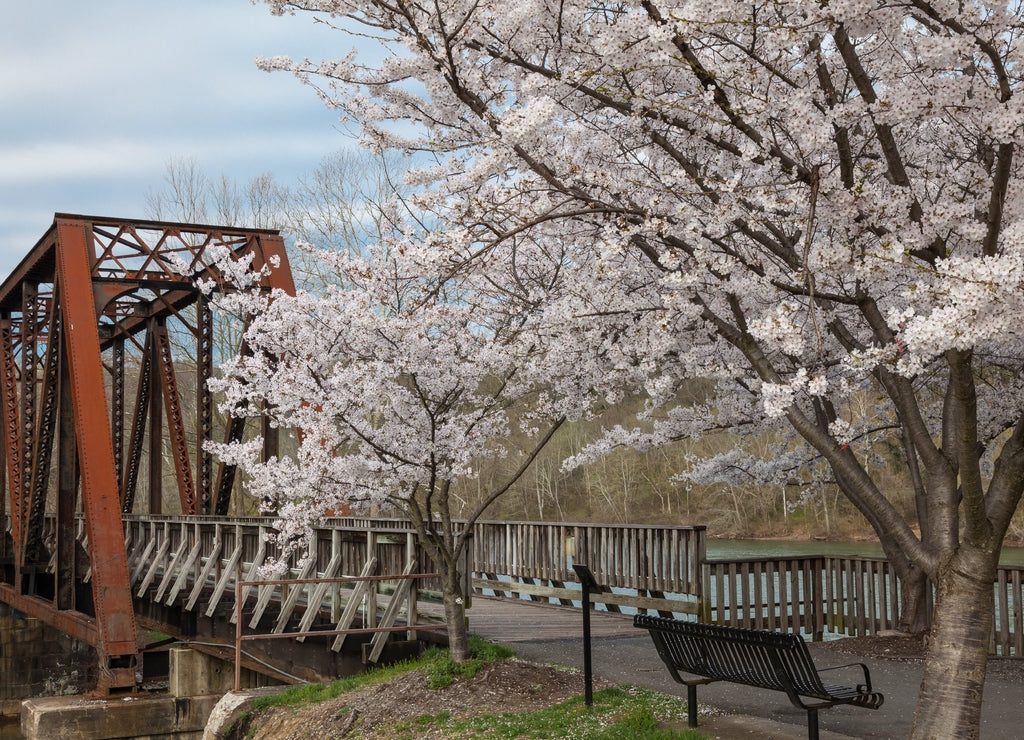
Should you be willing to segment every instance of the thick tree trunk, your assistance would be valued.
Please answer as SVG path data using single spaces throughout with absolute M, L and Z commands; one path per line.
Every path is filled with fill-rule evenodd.
M 449 645 L 449 655 L 455 661 L 460 663 L 469 658 L 468 639 L 468 632 L 465 613 L 465 601 L 461 587 L 458 572 L 444 574 L 448 577 L 443 577 L 443 600 Z
M 938 574 L 935 619 L 911 736 L 913 740 L 956 738 L 960 740 L 973 740 L 979 738 L 982 695 L 987 662 L 989 638 L 993 615 L 993 583 L 996 555 L 962 547 L 960 552 L 941 567 Z

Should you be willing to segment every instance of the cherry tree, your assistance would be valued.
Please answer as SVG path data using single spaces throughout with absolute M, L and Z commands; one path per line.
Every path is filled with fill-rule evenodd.
M 874 527 L 890 561 L 904 580 L 906 628 L 923 629 L 921 602 L 932 582 L 937 594 L 936 614 L 913 736 L 977 737 L 992 608 L 992 582 L 1004 535 L 1024 489 L 1024 429 L 1020 333 L 1022 261 L 1020 38 L 1022 5 L 916 0 L 598 2 L 347 0 L 269 1 L 273 13 L 315 10 L 359 39 L 377 38 L 395 52 L 382 60 L 353 52 L 329 62 L 267 58 L 264 68 L 292 70 L 361 129 L 368 146 L 429 153 L 431 164 L 409 178 L 436 227 L 448 225 L 459 238 L 435 240 L 435 263 L 485 271 L 497 252 L 525 266 L 508 241 L 539 231 L 560 231 L 578 255 L 566 262 L 575 284 L 536 310 L 560 319 L 565 339 L 583 343 L 549 362 L 585 357 L 614 371 L 628 356 L 645 373 L 652 400 L 651 423 L 643 430 L 615 430 L 605 444 L 652 444 L 699 433 L 709 424 L 752 429 L 783 425 L 832 471 L 836 484 Z M 916 491 L 916 517 L 903 517 L 864 463 L 865 441 L 883 438 L 903 449 L 907 478 Z M 711 378 L 718 385 L 702 407 L 653 409 L 686 377 Z M 853 414 L 867 396 L 878 400 L 872 414 Z
M 224 395 L 224 407 L 235 417 L 266 413 L 272 425 L 299 432 L 294 450 L 262 462 L 259 458 L 260 440 L 210 446 L 222 459 L 238 465 L 249 475 L 248 490 L 278 517 L 274 538 L 281 547 L 280 560 L 307 552 L 313 530 L 331 510 L 399 509 L 410 517 L 422 545 L 440 574 L 451 656 L 460 661 L 468 656 L 462 566 L 474 521 L 522 475 L 572 410 L 568 405 L 553 403 L 535 363 L 537 347 L 518 312 L 487 310 L 487 296 L 469 284 L 439 286 L 419 277 L 420 267 L 370 247 L 365 257 L 353 257 L 334 251 L 320 255 L 342 284 L 290 295 L 243 292 L 221 298 L 221 308 L 252 317 L 244 336 L 249 351 L 222 365 L 222 375 L 210 384 Z M 453 485 L 474 477 L 482 459 L 508 456 L 516 462 L 513 471 L 493 482 L 473 511 L 463 512 L 454 500 Z M 531 441 L 525 449 L 512 444 L 514 426 Z

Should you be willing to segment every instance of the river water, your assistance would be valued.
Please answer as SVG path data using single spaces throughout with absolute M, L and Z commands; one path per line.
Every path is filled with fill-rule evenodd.
M 817 555 L 880 557 L 884 557 L 881 546 L 874 542 L 852 542 L 769 540 L 729 540 L 707 539 L 707 558 L 712 559 L 751 559 L 773 557 L 801 557 Z M 1003 565 L 1024 567 L 1024 548 L 1003 548 L 1001 559 Z

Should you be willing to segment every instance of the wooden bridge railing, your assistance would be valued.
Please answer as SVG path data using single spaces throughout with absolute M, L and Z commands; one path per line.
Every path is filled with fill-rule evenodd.
M 999 567 L 997 571 L 995 586 L 995 606 L 994 623 L 991 635 L 989 653 L 1005 656 L 1024 657 L 1024 581 L 1024 567 Z
M 761 629 L 797 631 L 817 639 L 826 633 L 857 636 L 893 629 L 899 622 L 901 584 L 886 560 L 880 558 L 819 556 L 733 560 L 707 560 L 704 528 L 492 521 L 475 524 L 470 558 L 474 589 L 544 601 L 579 602 L 580 594 L 571 564 L 587 563 L 600 584 L 611 587 L 611 592 L 593 597 L 613 610 L 625 607 L 691 616 L 715 623 Z M 258 565 L 277 552 L 263 537 L 272 527 L 271 519 L 133 515 L 125 517 L 125 529 L 134 591 L 139 592 L 147 580 L 164 599 L 185 598 L 191 610 L 205 583 L 217 598 L 231 598 L 237 574 L 249 579 Z M 315 557 L 305 575 L 324 578 L 361 573 L 371 558 L 377 559 L 376 574 L 402 574 L 411 554 L 422 563 L 429 562 L 405 519 L 349 518 L 332 519 L 317 533 Z M 999 567 L 994 585 L 995 613 L 990 646 L 992 654 L 1024 656 L 1024 567 Z M 303 577 L 298 563 L 290 564 L 292 577 Z M 437 589 L 439 583 L 420 583 L 420 589 Z
M 825 631 L 852 636 L 870 634 L 897 627 L 899 619 L 899 581 L 886 560 L 878 558 L 810 556 L 795 558 L 771 558 L 707 561 L 704 575 L 708 583 L 708 620 L 717 624 L 749 628 L 800 632 L 819 640 Z
M 578 601 L 581 595 L 572 563 L 587 563 L 599 584 L 615 590 L 591 595 L 593 600 L 615 610 L 622 606 L 696 615 L 703 593 L 701 565 L 705 558 L 705 527 L 524 522 L 518 521 L 480 521 L 473 528 L 473 588 L 501 594 L 519 594 L 538 600 L 555 599 L 563 603 Z
M 816 556 L 812 557 L 707 561 L 705 568 L 708 598 L 705 619 L 714 623 L 758 629 L 796 631 L 818 639 L 826 632 L 836 635 L 853 636 L 869 635 L 897 628 L 900 618 L 902 584 L 887 561 L 883 558 Z M 995 607 L 989 650 L 992 655 L 1024 657 L 1024 567 L 1000 566 L 993 584 Z M 934 605 L 933 591 L 926 607 L 930 615 Z
M 411 563 L 430 561 L 417 545 L 413 533 L 394 520 L 334 521 L 331 527 L 317 530 L 315 545 L 308 558 L 287 562 L 285 574 L 264 572 L 264 567 L 279 556 L 279 549 L 266 538 L 272 531 L 273 519 L 254 517 L 155 516 L 125 515 L 124 520 L 126 546 L 133 595 L 167 606 L 176 605 L 188 612 L 228 618 L 232 624 L 244 609 L 249 629 L 272 634 L 295 632 L 290 636 L 301 642 L 318 614 L 328 614 L 338 629 L 350 629 L 355 611 L 362 611 L 362 625 L 375 629 L 380 619 L 393 619 L 400 600 L 406 624 L 415 622 L 418 614 L 430 612 L 419 605 L 422 590 L 436 586 L 435 576 L 415 574 L 415 583 L 408 583 Z M 398 598 L 387 597 L 376 588 L 377 582 L 407 580 Z M 344 588 L 342 576 L 357 576 L 376 585 L 372 588 Z M 337 653 L 343 646 L 338 639 L 330 647 Z
M 540 599 L 551 597 L 569 601 L 580 596 L 570 564 L 586 562 L 602 583 L 637 594 L 610 593 L 597 598 L 609 604 L 662 609 L 694 614 L 702 594 L 701 564 L 704 559 L 704 528 L 484 521 L 475 524 L 468 561 L 475 576 L 473 587 L 496 588 L 502 593 L 521 593 Z M 155 587 L 155 598 L 170 603 L 184 591 L 188 591 L 187 609 L 192 610 L 204 589 L 214 589 L 207 613 L 212 614 L 221 598 L 229 598 L 237 578 L 253 579 L 262 565 L 279 556 L 279 550 L 265 538 L 272 530 L 273 519 L 254 517 L 157 516 L 129 515 L 123 519 L 133 588 L 140 594 Z M 401 574 L 409 558 L 429 562 L 409 522 L 397 519 L 333 518 L 317 531 L 313 555 L 306 563 L 289 562 L 289 572 L 296 578 L 325 577 L 359 573 L 371 557 L 375 558 L 377 575 Z M 434 579 L 418 584 L 421 589 L 439 589 L 440 584 Z M 251 589 L 243 589 L 242 598 L 247 599 Z

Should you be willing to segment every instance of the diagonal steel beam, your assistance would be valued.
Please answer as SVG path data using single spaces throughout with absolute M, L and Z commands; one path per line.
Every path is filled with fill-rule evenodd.
M 9 499 L 14 553 L 18 552 L 23 543 L 20 495 L 22 472 L 20 438 L 19 434 L 20 424 L 18 416 L 18 374 L 14 354 L 12 321 L 10 316 L 0 320 L 0 380 L 2 384 L 3 399 L 0 408 L 4 433 L 4 448 L 7 467 L 7 492 Z
M 138 372 L 136 397 L 127 456 L 124 466 L 120 490 L 122 513 L 129 513 L 133 510 L 143 449 L 143 443 L 149 407 L 149 399 L 152 383 L 152 359 L 151 338 L 148 333 L 142 355 L 142 362 Z
M 24 282 L 22 286 L 22 306 L 20 328 L 20 371 L 19 420 L 18 439 L 22 469 L 17 495 L 19 502 L 18 515 L 21 521 L 21 539 L 16 554 L 16 564 L 19 574 L 23 573 L 29 536 L 29 514 L 31 494 L 32 473 L 35 464 L 34 447 L 36 414 L 38 357 L 37 346 L 39 338 L 38 324 L 39 318 L 38 285 L 33 282 Z
M 60 312 L 51 308 L 56 305 L 57 292 L 55 287 L 47 324 L 45 359 L 43 365 L 40 405 L 37 424 L 33 436 L 33 462 L 29 484 L 29 507 L 25 543 L 25 561 L 32 564 L 44 563 L 49 559 L 43 548 L 42 535 L 49 482 L 53 447 L 59 401 L 59 376 L 62 338 Z
M 170 343 L 166 327 L 160 324 L 154 330 L 154 338 L 158 368 L 158 376 L 164 399 L 176 478 L 178 486 L 182 514 L 198 514 L 195 488 L 192 474 L 190 457 L 183 416 L 171 352 Z
M 111 438 L 109 434 L 96 434 L 94 430 L 107 428 L 108 414 L 96 311 L 90 281 L 89 235 L 85 226 L 74 221 L 57 219 L 56 267 L 61 293 L 60 307 L 64 322 L 75 430 L 78 441 L 78 460 L 81 477 L 82 500 L 92 568 L 91 580 L 98 635 L 96 648 L 100 658 L 100 687 L 134 687 L 137 640 L 134 610 L 131 596 Z

